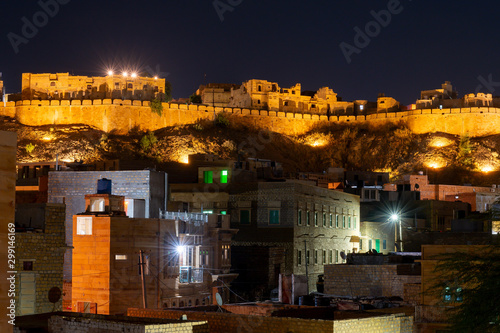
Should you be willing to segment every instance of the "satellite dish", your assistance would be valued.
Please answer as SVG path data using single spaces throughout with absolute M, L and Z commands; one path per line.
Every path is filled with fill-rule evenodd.
M 341 251 L 340 254 L 341 257 L 344 261 L 346 259 L 346 255 L 344 251 Z
M 48 298 L 51 303 L 56 303 L 60 300 L 62 293 L 60 288 L 56 287 L 52 287 L 49 291 L 48 294 Z
M 419 184 L 415 184 L 415 189 L 419 189 Z
M 223 305 L 223 301 L 221 295 L 218 293 L 216 293 L 216 299 L 218 306 L 222 306 Z

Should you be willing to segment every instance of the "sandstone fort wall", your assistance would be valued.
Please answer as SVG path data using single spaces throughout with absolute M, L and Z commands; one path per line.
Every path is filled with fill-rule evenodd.
M 0 115 L 15 118 L 21 123 L 29 126 L 52 125 L 85 124 L 107 132 L 114 132 L 124 134 L 133 129 L 154 130 L 170 126 L 191 124 L 201 119 L 213 120 L 216 113 L 225 112 L 237 116 L 245 117 L 249 123 L 277 132 L 292 135 L 303 134 L 320 124 L 337 123 L 350 123 L 369 124 L 375 127 L 390 123 L 406 122 L 408 128 L 417 134 L 441 132 L 457 135 L 468 134 L 472 136 L 482 136 L 500 133 L 500 108 L 490 107 L 477 107 L 438 109 L 421 109 L 397 112 L 384 112 L 366 115 L 348 115 L 332 116 L 261 110 L 216 107 L 168 103 L 163 103 L 162 117 L 152 112 L 148 101 L 105 99 L 103 100 L 27 100 L 15 102 L 8 102 L 4 105 L 0 105 Z

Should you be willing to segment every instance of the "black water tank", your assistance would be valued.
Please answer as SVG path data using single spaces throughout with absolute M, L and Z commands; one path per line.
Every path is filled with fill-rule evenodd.
M 99 179 L 97 183 L 97 194 L 107 194 L 111 195 L 112 189 L 112 182 L 110 179 L 102 178 L 103 179 Z

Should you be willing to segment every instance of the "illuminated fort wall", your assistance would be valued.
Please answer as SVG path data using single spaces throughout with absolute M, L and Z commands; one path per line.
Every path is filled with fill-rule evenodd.
M 102 100 L 52 100 L 7 102 L 6 107 L 0 106 L 0 116 L 8 116 L 17 119 L 20 123 L 31 126 L 52 125 L 85 124 L 95 127 L 106 132 L 114 131 L 118 133 L 126 133 L 132 129 L 155 130 L 165 127 L 195 123 L 199 119 L 213 119 L 215 113 L 224 112 L 237 116 L 243 117 L 256 126 L 277 132 L 293 135 L 302 134 L 310 130 L 320 122 L 327 123 L 368 123 L 375 126 L 404 121 L 413 133 L 420 134 L 438 132 L 460 135 L 467 133 L 471 136 L 482 136 L 500 133 L 500 108 L 488 107 L 475 107 L 444 109 L 420 109 L 397 112 L 379 113 L 362 116 L 345 115 L 328 117 L 323 115 L 261 110 L 250 109 L 213 107 L 170 103 L 163 103 L 163 113 L 161 117 L 152 112 L 148 101 L 117 100 L 106 99 Z

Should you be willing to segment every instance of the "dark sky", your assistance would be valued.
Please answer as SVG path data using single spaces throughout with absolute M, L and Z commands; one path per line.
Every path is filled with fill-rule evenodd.
M 500 53 L 498 14 L 500 5 L 497 1 L 405 0 L 398 1 L 350 0 L 327 1 L 213 0 L 111 1 L 99 0 L 45 0 L 37 1 L 3 0 L 0 5 L 0 68 L 8 93 L 21 91 L 21 72 L 68 72 L 78 75 L 105 75 L 108 66 L 120 71 L 124 68 L 135 68 L 148 72 L 157 72 L 173 84 L 173 98 L 187 97 L 206 81 L 221 83 L 239 83 L 254 78 L 278 82 L 282 88 L 300 82 L 303 90 L 315 90 L 327 85 L 346 100 L 363 99 L 375 100 L 380 91 L 409 105 L 419 97 L 420 90 L 437 88 L 446 80 L 451 81 L 461 95 L 478 90 L 500 95 L 500 72 L 498 65 Z M 351 54 L 349 64 L 341 49 L 340 44 L 356 47 L 354 27 L 364 31 L 369 26 L 370 41 L 358 41 L 357 51 Z M 389 6 L 393 12 L 389 16 L 381 14 L 384 24 L 375 23 L 373 12 L 387 11 Z M 57 13 L 41 14 L 43 3 L 52 4 L 49 8 L 55 11 L 52 3 L 59 3 Z M 36 33 L 23 28 L 27 22 L 39 24 Z M 215 5 L 227 7 L 217 12 Z

